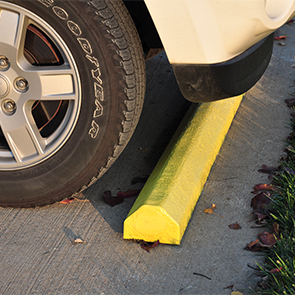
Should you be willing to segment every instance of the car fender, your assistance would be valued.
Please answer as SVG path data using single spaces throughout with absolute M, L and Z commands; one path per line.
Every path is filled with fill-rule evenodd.
M 169 60 L 171 64 L 207 64 L 220 63 L 231 59 L 237 56 L 270 34 L 285 23 L 289 19 L 294 15 L 295 7 L 295 0 L 204 0 L 144 0 L 159 34 Z

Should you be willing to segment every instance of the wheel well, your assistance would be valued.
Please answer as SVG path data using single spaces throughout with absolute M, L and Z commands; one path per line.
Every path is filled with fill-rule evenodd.
M 153 21 L 147 8 L 143 0 L 123 0 L 123 1 L 133 20 L 138 31 L 142 44 L 145 54 L 147 54 L 150 49 L 157 48 L 163 48 L 163 46 L 155 26 Z

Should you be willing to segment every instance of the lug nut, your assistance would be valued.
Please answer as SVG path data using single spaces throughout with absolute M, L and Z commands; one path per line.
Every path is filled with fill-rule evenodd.
M 8 69 L 10 64 L 8 58 L 4 56 L 0 56 L 0 70 L 4 70 Z
M 12 100 L 5 100 L 3 103 L 3 108 L 4 112 L 8 115 L 11 115 L 15 113 L 16 109 L 16 103 Z
M 28 81 L 24 78 L 22 77 L 20 77 L 16 79 L 15 82 L 15 86 L 18 91 L 22 92 L 26 92 L 28 90 L 29 84 L 28 86 Z

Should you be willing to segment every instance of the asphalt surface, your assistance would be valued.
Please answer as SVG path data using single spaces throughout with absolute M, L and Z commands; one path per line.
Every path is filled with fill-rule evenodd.
M 266 175 L 257 172 L 263 163 L 274 167 L 283 154 L 284 140 L 289 133 L 288 124 L 290 112 L 283 100 L 292 97 L 294 90 L 294 61 L 295 25 L 286 25 L 277 34 L 287 36 L 286 40 L 276 42 L 272 59 L 266 73 L 257 85 L 246 94 L 214 165 L 188 226 L 180 246 L 160 245 L 147 253 L 137 242 L 122 240 L 123 223 L 135 199 L 127 199 L 121 204 L 110 208 L 102 199 L 103 192 L 110 189 L 114 195 L 119 190 L 140 189 L 144 184 L 138 181 L 149 175 L 190 104 L 183 99 L 178 89 L 171 69 L 164 54 L 149 61 L 147 65 L 148 75 L 146 100 L 143 113 L 138 127 L 130 143 L 120 157 L 103 178 L 79 196 L 83 201 L 74 201 L 69 204 L 59 204 L 33 209 L 0 209 L 0 294 L 172 294 L 225 295 L 230 294 L 232 290 L 226 287 L 231 285 L 244 294 L 255 285 L 258 279 L 253 270 L 246 265 L 264 261 L 261 257 L 243 249 L 245 245 L 256 238 L 261 229 L 252 229 L 250 201 L 253 196 L 250 192 L 255 184 L 268 181 Z M 211 207 L 212 203 L 216 204 L 215 215 L 204 214 L 204 209 Z M 228 225 L 237 222 L 243 227 L 237 231 L 229 229 Z M 75 238 L 80 238 L 86 243 L 72 244 Z

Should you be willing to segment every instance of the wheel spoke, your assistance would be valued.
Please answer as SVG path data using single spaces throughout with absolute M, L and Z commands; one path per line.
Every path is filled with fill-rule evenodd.
M 75 86 L 73 77 L 75 72 L 66 65 L 61 65 L 59 66 L 44 66 L 37 67 L 31 66 L 24 71 L 24 76 L 28 78 L 29 85 L 29 89 L 27 94 L 22 96 L 29 100 L 70 100 L 77 100 L 77 90 Z M 39 82 L 39 86 L 37 85 Z
M 51 100 L 67 100 L 74 99 L 74 89 L 73 80 L 71 75 L 46 75 L 40 77 L 42 93 L 41 98 L 41 100 L 45 99 L 46 100 L 50 99 Z
M 42 138 L 32 117 L 31 113 L 31 109 L 29 106 L 24 108 L 25 109 L 24 113 L 22 110 L 17 110 L 16 113 L 10 116 L 1 115 L 0 119 L 0 123 L 2 131 L 4 135 L 12 153 L 14 157 L 17 162 L 21 162 L 31 156 L 39 155 L 43 154 L 45 149 L 46 143 L 44 138 Z
M 23 14 L 14 12 L 7 10 L 2 10 L 0 14 L 0 39 L 2 44 L 6 44 L 20 49 L 23 48 L 26 33 L 26 29 L 28 25 L 28 20 Z

